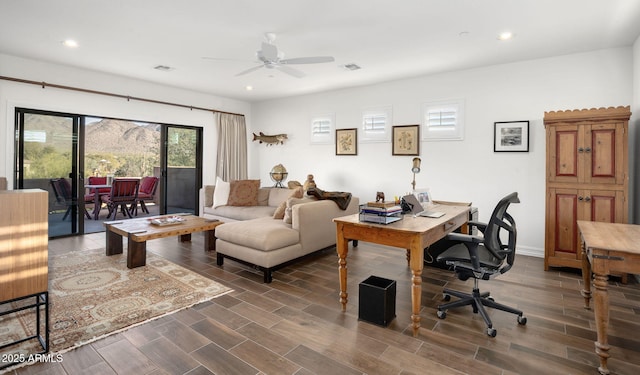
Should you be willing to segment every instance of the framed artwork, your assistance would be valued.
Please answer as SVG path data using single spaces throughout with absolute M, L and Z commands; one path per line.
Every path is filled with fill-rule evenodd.
M 392 155 L 419 156 L 419 151 L 420 137 L 419 135 L 420 125 L 401 125 L 401 126 L 392 126 Z
M 433 204 L 432 198 L 431 196 L 430 189 L 426 188 L 421 188 L 413 191 L 413 193 L 425 209 L 429 206 Z
M 351 128 L 349 129 L 336 129 L 336 155 L 357 155 L 357 128 Z
M 510 122 L 494 122 L 494 152 L 529 152 L 529 121 L 512 121 Z

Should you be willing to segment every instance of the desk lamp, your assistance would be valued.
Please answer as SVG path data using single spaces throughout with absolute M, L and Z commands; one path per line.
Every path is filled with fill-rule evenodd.
M 413 172 L 413 179 L 412 183 L 413 191 L 415 191 L 415 187 L 416 183 L 415 178 L 416 173 L 418 173 L 420 172 L 421 160 L 420 158 L 416 157 L 411 161 L 413 162 L 411 171 Z

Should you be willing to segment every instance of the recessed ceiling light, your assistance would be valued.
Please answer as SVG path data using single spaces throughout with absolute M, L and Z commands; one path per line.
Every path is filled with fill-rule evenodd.
M 245 87 L 246 91 L 251 91 L 253 90 L 253 86 L 249 85 L 248 85 Z
M 498 36 L 498 40 L 504 41 L 512 39 L 514 36 L 514 34 L 512 32 L 507 31 L 500 33 Z
M 78 46 L 78 45 L 77 41 L 71 39 L 67 39 L 62 42 L 63 45 L 69 48 L 77 48 Z

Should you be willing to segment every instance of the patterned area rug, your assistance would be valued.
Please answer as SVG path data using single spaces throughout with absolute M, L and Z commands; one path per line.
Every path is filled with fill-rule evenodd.
M 151 253 L 147 253 L 147 266 L 130 269 L 126 268 L 126 253 L 107 257 L 103 248 L 89 251 L 71 252 L 49 258 L 50 340 L 51 353 L 60 353 L 146 322 L 228 293 L 231 289 L 166 260 Z M 34 308 L 24 312 L 0 316 L 0 345 L 34 334 L 36 325 Z M 39 352 L 38 343 L 36 339 L 0 350 L 0 354 L 5 358 L 21 353 L 27 355 Z M 0 312 L 9 310 L 7 305 L 0 306 Z

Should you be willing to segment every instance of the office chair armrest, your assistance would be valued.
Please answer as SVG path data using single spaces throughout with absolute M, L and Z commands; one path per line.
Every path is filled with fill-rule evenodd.
M 467 223 L 471 230 L 473 227 L 477 228 L 482 234 L 486 230 L 487 224 L 483 222 L 473 221 L 468 221 L 468 223 Z
M 446 238 L 447 240 L 463 242 L 472 243 L 481 243 L 484 241 L 484 237 L 478 236 L 454 232 L 449 234 L 448 234 Z

